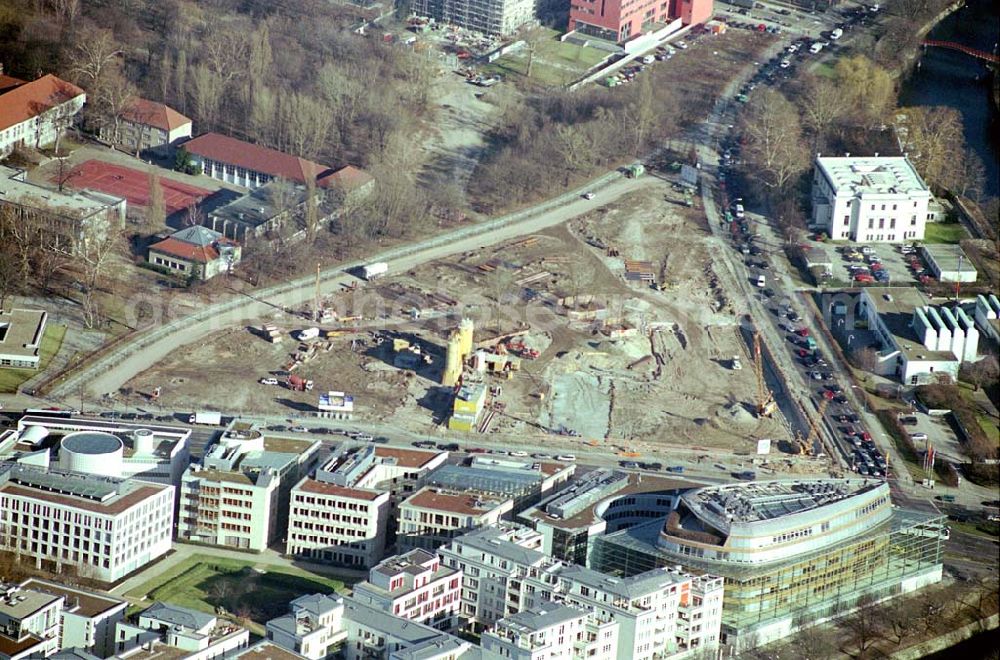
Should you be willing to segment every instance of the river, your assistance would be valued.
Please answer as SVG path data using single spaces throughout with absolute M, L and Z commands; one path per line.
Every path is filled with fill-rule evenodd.
M 962 115 L 966 142 L 981 158 L 985 167 L 986 180 L 984 192 L 986 196 L 1000 196 L 1000 116 L 991 101 L 991 80 L 984 63 L 960 52 L 937 48 L 926 48 L 920 60 L 920 65 L 903 84 L 899 98 L 900 106 L 947 106 L 959 110 Z M 992 53 L 1000 34 L 1000 3 L 995 0 L 968 0 L 965 7 L 954 12 L 934 27 L 927 38 L 955 42 Z

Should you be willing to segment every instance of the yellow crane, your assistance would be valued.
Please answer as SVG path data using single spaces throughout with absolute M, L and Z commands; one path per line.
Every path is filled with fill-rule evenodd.
M 772 393 L 768 388 L 765 382 L 761 344 L 761 333 L 755 330 L 754 337 L 754 357 L 755 371 L 757 382 L 757 412 L 759 417 L 766 417 L 770 418 L 777 408 L 777 406 Z
M 814 419 L 807 416 L 810 428 L 808 436 L 803 440 L 800 434 L 797 440 L 800 454 L 813 455 L 812 447 L 814 441 L 818 439 L 820 431 L 818 422 Z M 820 402 L 818 406 L 817 413 L 818 419 L 822 420 L 830 401 L 824 398 Z

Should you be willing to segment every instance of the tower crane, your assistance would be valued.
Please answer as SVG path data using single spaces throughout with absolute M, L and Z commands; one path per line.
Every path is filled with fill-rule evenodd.
M 754 355 L 755 373 L 757 381 L 757 411 L 758 417 L 765 417 L 770 418 L 777 408 L 773 395 L 765 384 L 761 344 L 761 333 L 755 330 L 754 337 Z

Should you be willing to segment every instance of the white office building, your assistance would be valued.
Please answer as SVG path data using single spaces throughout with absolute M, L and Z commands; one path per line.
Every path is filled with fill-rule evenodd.
M 826 233 L 832 240 L 847 240 L 866 243 L 922 240 L 928 216 L 928 206 L 932 198 L 931 192 L 906 157 L 881 157 L 877 155 L 870 157 L 817 157 L 815 162 L 812 195 L 813 210 L 810 224 L 815 231 Z
M 60 572 L 71 568 L 78 575 L 106 582 L 113 582 L 142 567 L 167 552 L 171 546 L 174 506 L 173 488 L 166 485 L 52 470 L 9 463 L 0 464 L 0 549 L 41 567 Z
M 60 638 L 60 614 L 65 599 L 61 596 L 22 587 L 0 583 L 0 657 L 4 660 L 20 660 L 28 658 L 43 658 L 51 656 L 59 650 Z
M 316 441 L 269 437 L 251 426 L 233 424 L 223 435 L 219 443 L 213 446 L 199 464 L 192 464 L 182 476 L 178 533 L 180 539 L 261 552 L 278 539 L 286 527 L 287 514 L 293 485 L 316 464 L 321 443 Z
M 979 331 L 972 317 L 960 306 L 933 306 L 919 291 L 909 288 L 865 288 L 858 308 L 879 341 L 875 373 L 895 378 L 908 386 L 931 382 L 937 374 L 946 374 L 956 381 L 961 363 L 976 360 L 978 356 Z
M 312 560 L 355 567 L 371 568 L 381 559 L 394 531 L 395 504 L 413 492 L 420 477 L 447 460 L 447 453 L 368 445 L 359 448 L 345 445 L 338 448 L 313 475 L 302 479 L 292 490 L 285 549 L 288 554 Z

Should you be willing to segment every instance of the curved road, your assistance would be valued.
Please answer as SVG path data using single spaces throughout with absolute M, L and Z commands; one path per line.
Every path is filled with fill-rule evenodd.
M 307 276 L 289 284 L 277 286 L 255 293 L 254 297 L 244 296 L 204 308 L 195 314 L 140 333 L 122 347 L 90 364 L 53 389 L 50 396 L 55 399 L 77 395 L 81 389 L 94 396 L 116 391 L 134 376 L 156 364 L 173 351 L 200 340 L 216 330 L 257 319 L 278 308 L 295 307 L 314 296 L 315 280 Z M 421 264 L 459 253 L 500 243 L 563 223 L 632 191 L 656 182 L 649 178 L 627 179 L 616 171 L 598 178 L 585 187 L 550 200 L 535 208 L 431 238 L 415 244 L 374 254 L 364 262 L 344 264 L 326 272 L 321 283 L 322 290 L 327 293 L 337 290 L 341 284 L 358 281 L 346 272 L 365 263 L 384 261 L 389 263 L 391 272 L 402 272 Z M 596 192 L 595 200 L 584 200 L 581 195 L 584 190 Z

